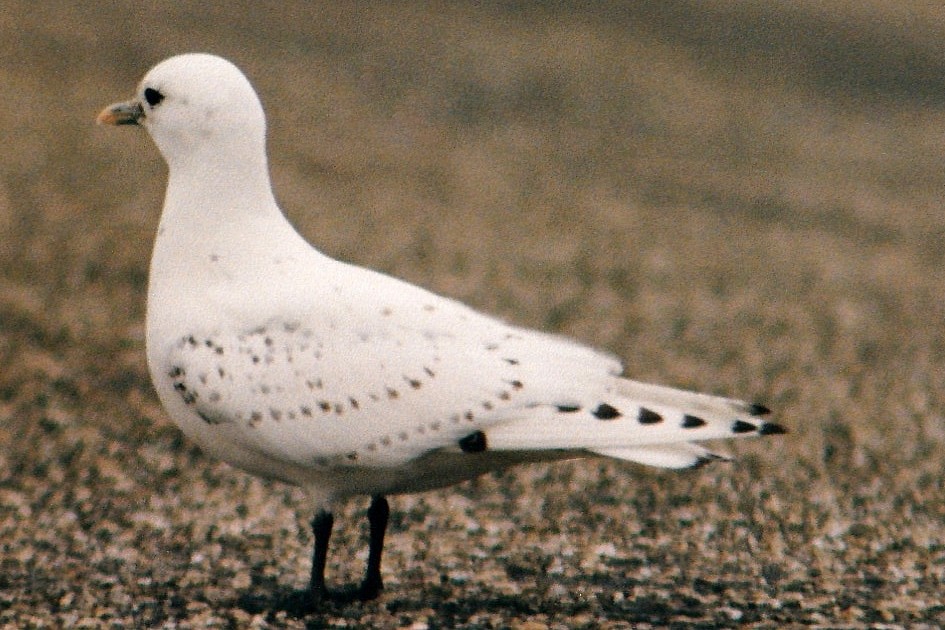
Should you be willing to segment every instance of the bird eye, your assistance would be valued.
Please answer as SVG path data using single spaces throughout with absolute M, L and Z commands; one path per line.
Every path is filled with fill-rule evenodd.
M 146 88 L 144 91 L 144 97 L 149 106 L 153 107 L 157 105 L 164 99 L 164 95 L 160 91 L 150 88 Z

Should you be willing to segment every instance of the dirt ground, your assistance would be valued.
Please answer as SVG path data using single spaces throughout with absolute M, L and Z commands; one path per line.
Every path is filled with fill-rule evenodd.
M 0 13 L 0 448 L 0 627 L 315 628 L 327 626 L 396 628 L 933 627 L 945 626 L 945 502 L 942 497 L 945 462 L 945 213 L 945 9 L 933 2 L 500 2 L 263 2 L 31 3 L 9 0 Z M 387 591 L 376 603 L 329 605 L 304 619 L 280 610 L 279 601 L 307 583 L 311 512 L 300 490 L 256 479 L 206 457 L 184 440 L 157 403 L 145 366 L 143 328 L 147 266 L 167 172 L 143 130 L 95 127 L 100 107 L 129 95 L 146 69 L 171 54 L 197 50 L 220 53 L 241 65 L 256 86 L 269 115 L 271 165 L 278 199 L 301 232 L 330 255 L 391 273 L 524 325 L 565 334 L 622 356 L 631 377 L 766 402 L 790 435 L 730 445 L 738 461 L 679 473 L 595 460 L 526 467 L 441 491 L 395 498 L 384 569 Z M 365 557 L 364 499 L 338 513 L 328 570 L 332 583 L 357 579 Z

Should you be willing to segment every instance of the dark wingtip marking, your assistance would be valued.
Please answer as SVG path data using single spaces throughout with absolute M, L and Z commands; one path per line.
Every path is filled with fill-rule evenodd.
M 663 421 L 663 417 L 658 413 L 645 407 L 641 407 L 638 417 L 639 424 L 656 424 Z
M 789 433 L 788 432 L 787 428 L 779 424 L 773 423 L 763 423 L 760 427 L 758 431 L 760 435 L 776 435 Z
M 557 405 L 558 412 L 565 413 L 573 413 L 578 411 L 582 408 L 580 406 L 572 405 Z
M 751 423 L 740 420 L 736 420 L 732 425 L 731 429 L 733 433 L 738 434 L 752 432 L 759 430 L 757 426 Z
M 755 403 L 751 403 L 748 407 L 748 411 L 749 415 L 755 417 L 767 415 L 771 413 L 771 410 L 766 406 L 761 404 Z
M 487 441 L 485 433 L 481 431 L 477 431 L 460 439 L 458 443 L 461 450 L 466 453 L 477 453 L 484 452 L 487 448 Z
M 622 415 L 616 408 L 606 403 L 602 403 L 591 413 L 597 418 L 601 420 L 610 420 L 618 418 Z
M 704 419 L 691 415 L 687 414 L 683 416 L 682 428 L 697 428 L 705 425 L 706 421 Z

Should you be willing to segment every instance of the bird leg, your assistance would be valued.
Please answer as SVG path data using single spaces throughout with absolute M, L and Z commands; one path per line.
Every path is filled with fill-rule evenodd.
M 382 496 L 374 496 L 367 514 L 370 527 L 369 540 L 369 553 L 366 573 L 358 594 L 359 599 L 366 601 L 377 598 L 383 588 L 382 578 L 380 569 L 385 533 L 389 518 L 389 505 L 387 499 Z
M 320 508 L 311 522 L 314 536 L 314 547 L 309 592 L 313 604 L 325 599 L 336 597 L 344 601 L 352 597 L 365 601 L 377 598 L 383 587 L 383 583 L 380 569 L 385 533 L 389 518 L 389 504 L 384 496 L 374 496 L 367 513 L 369 524 L 369 553 L 366 574 L 360 586 L 354 594 L 349 591 L 332 596 L 327 589 L 325 579 L 328 546 L 334 520 L 333 514 Z
M 314 547 L 310 583 L 310 592 L 313 600 L 318 601 L 327 596 L 327 591 L 325 581 L 325 573 L 328 545 L 334 521 L 333 514 L 320 508 L 311 522 L 314 536 Z

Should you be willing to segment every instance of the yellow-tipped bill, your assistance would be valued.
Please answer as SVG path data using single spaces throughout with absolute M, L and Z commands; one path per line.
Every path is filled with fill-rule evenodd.
M 96 121 L 98 124 L 119 125 L 137 125 L 144 116 L 144 111 L 140 102 L 134 100 L 112 104 L 108 106 L 97 116 Z

